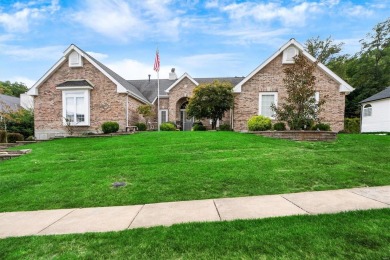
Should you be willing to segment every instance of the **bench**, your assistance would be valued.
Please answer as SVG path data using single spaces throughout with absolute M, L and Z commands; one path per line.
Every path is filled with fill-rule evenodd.
M 128 131 L 133 132 L 138 131 L 138 127 L 136 126 L 127 126 L 126 125 L 125 130 L 127 133 Z

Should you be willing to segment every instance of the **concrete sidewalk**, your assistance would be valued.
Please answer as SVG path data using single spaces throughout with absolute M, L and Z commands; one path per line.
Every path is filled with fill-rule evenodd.
M 326 191 L 295 193 L 288 194 L 230 198 L 189 201 L 174 202 L 127 206 L 49 210 L 0 213 L 0 238 L 33 235 L 44 235 L 116 231 L 144 227 L 163 225 L 168 226 L 174 224 L 188 222 L 197 222 L 263 218 L 281 216 L 312 214 L 333 213 L 345 211 L 386 208 L 390 208 L 390 185 L 380 187 L 362 188 Z

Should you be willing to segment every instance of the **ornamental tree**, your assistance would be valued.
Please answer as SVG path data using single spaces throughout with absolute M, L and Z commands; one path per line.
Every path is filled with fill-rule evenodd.
M 217 121 L 222 119 L 224 113 L 233 107 L 234 100 L 233 91 L 233 86 L 228 82 L 221 82 L 216 80 L 211 83 L 207 83 L 201 84 L 195 88 L 187 106 L 187 113 L 189 117 L 194 117 L 198 119 L 208 118 L 212 120 L 212 130 L 216 129 Z
M 310 126 L 311 122 L 315 121 L 319 121 L 319 115 L 321 107 L 325 102 L 325 96 L 318 103 L 315 98 L 315 84 L 316 78 L 313 74 L 317 64 L 315 63 L 310 63 L 301 53 L 294 58 L 294 63 L 283 70 L 285 76 L 283 82 L 287 92 L 287 97 L 284 103 L 277 107 L 272 104 L 272 108 L 275 112 L 278 120 L 287 122 L 291 130 L 298 130 L 304 128 L 304 126 Z
M 146 104 L 145 105 L 141 105 L 137 107 L 137 112 L 141 115 L 142 115 L 145 120 L 146 125 L 149 126 L 149 122 L 155 115 L 155 113 L 152 105 Z

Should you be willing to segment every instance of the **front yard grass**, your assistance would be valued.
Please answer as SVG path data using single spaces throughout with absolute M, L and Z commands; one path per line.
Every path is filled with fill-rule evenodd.
M 350 212 L 332 215 L 300 216 L 254 220 L 241 220 L 229 222 L 180 224 L 169 227 L 158 227 L 146 229 L 129 230 L 118 232 L 52 236 L 36 236 L 4 239 L 0 240 L 0 259 L 149 259 L 390 259 L 390 209 Z
M 339 135 L 336 142 L 297 142 L 267 138 L 253 135 L 229 132 L 146 132 L 134 135 L 98 138 L 70 138 L 27 145 L 22 148 L 32 148 L 32 153 L 18 158 L 0 162 L 0 212 L 28 210 L 126 205 L 173 201 L 272 194 L 369 186 L 390 185 L 390 136 L 366 135 Z M 126 187 L 112 188 L 113 182 L 127 182 Z

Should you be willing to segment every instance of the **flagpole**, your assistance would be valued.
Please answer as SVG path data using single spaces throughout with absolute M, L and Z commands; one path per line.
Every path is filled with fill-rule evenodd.
M 159 51 L 157 47 L 156 54 L 154 65 L 154 69 L 157 73 L 157 82 L 158 86 L 157 93 L 157 116 L 158 120 L 157 124 L 158 128 L 158 132 L 160 132 L 160 120 L 161 122 L 160 115 L 160 96 L 159 98 L 160 90 L 159 78 L 160 62 Z
M 160 116 L 160 100 L 159 95 L 160 91 L 159 76 L 159 69 L 157 72 L 157 78 L 158 82 L 157 80 L 158 86 L 157 101 L 158 105 L 157 109 L 158 115 L 158 132 L 160 132 L 160 121 L 161 123 Z

